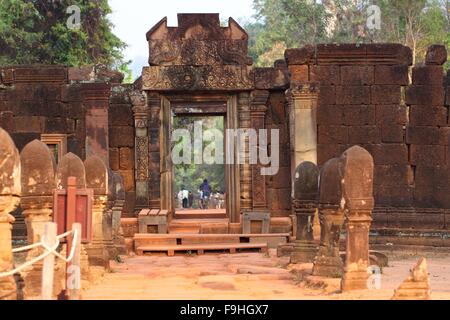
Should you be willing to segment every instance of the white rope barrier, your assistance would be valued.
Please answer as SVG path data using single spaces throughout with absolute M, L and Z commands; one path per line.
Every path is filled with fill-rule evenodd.
M 11 276 L 20 271 L 30 266 L 43 259 L 49 255 L 52 254 L 61 259 L 67 263 L 73 259 L 78 235 L 79 237 L 77 230 L 72 230 L 60 235 L 56 237 L 56 242 L 52 247 L 48 246 L 45 242 L 45 237 L 43 236 L 40 242 L 30 245 L 18 248 L 12 250 L 13 253 L 25 251 L 30 250 L 37 247 L 43 247 L 46 251 L 42 254 L 26 262 L 20 266 L 12 270 L 6 272 L 0 273 L 0 278 L 5 277 Z M 69 257 L 66 258 L 60 254 L 56 251 L 60 243 L 60 239 L 65 238 L 71 234 L 73 234 L 73 243 Z

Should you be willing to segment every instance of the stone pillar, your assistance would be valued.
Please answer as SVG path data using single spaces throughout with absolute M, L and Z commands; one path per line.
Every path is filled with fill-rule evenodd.
M 27 236 L 28 244 L 32 244 L 40 241 L 44 230 L 45 223 L 52 221 L 53 195 L 53 191 L 56 187 L 55 178 L 55 164 L 54 159 L 48 147 L 42 142 L 38 140 L 34 140 L 25 146 L 20 155 L 21 161 L 21 176 L 22 192 L 21 205 L 27 229 Z M 42 272 L 42 260 L 29 267 L 24 274 L 25 289 L 27 297 L 39 296 L 41 292 Z M 30 260 L 43 253 L 41 247 L 28 251 L 27 260 Z M 55 286 L 55 292 L 62 288 Z M 59 284 L 56 280 L 55 285 Z
M 339 159 L 333 158 L 326 162 L 321 171 L 320 176 L 319 199 L 319 216 L 321 233 L 319 250 L 314 262 L 313 275 L 339 278 L 342 276 L 343 264 L 339 251 L 340 232 L 344 221 L 344 212 L 340 207 L 340 203 L 342 198 L 341 185 L 341 175 L 339 169 Z
M 289 118 L 290 128 L 291 162 L 291 167 L 293 171 L 298 165 L 304 161 L 308 161 L 317 164 L 317 124 L 316 115 L 319 90 L 318 85 L 314 83 L 308 84 L 299 84 L 291 87 L 291 89 L 287 92 L 290 109 L 290 114 Z
M 21 175 L 19 152 L 15 146 L 13 141 L 6 131 L 0 128 L 0 272 L 4 272 L 12 270 L 14 266 L 12 250 L 12 225 L 14 218 L 10 213 L 16 208 L 20 201 L 21 187 L 20 175 Z M 16 284 L 13 276 L 0 278 L 0 300 L 15 300 L 17 297 L 16 288 Z
M 259 130 L 265 128 L 265 115 L 267 110 L 267 106 L 266 106 L 269 95 L 269 92 L 265 90 L 256 90 L 252 92 L 251 99 L 251 128 L 255 129 L 259 136 Z M 253 209 L 267 209 L 266 183 L 265 176 L 261 174 L 261 165 L 258 160 L 258 164 L 252 164 L 252 193 Z
M 112 217 L 108 215 L 107 205 L 108 199 L 108 170 L 104 162 L 98 157 L 92 156 L 88 158 L 84 162 L 86 173 L 86 187 L 94 189 L 94 200 L 92 212 L 92 225 L 93 233 L 92 242 L 87 246 L 87 250 L 89 257 L 89 261 L 91 265 L 104 267 L 108 270 L 109 266 L 110 254 L 113 254 L 112 229 Z
M 313 235 L 313 221 L 315 213 L 317 209 L 318 187 L 319 170 L 313 162 L 304 161 L 296 168 L 294 176 L 294 198 L 292 207 L 297 220 L 296 240 L 294 244 L 294 249 L 291 256 L 291 263 L 308 262 L 313 262 L 315 256 L 317 251 L 317 247 Z
M 253 202 L 252 201 L 252 169 L 249 160 L 249 147 L 248 145 L 249 139 L 246 135 L 245 140 L 245 153 L 244 157 L 245 163 L 240 165 L 240 170 L 241 200 L 241 208 L 244 212 L 252 209 Z M 242 92 L 238 94 L 239 127 L 242 129 L 250 129 L 251 127 L 250 96 L 248 92 Z
M 86 109 L 86 157 L 93 155 L 99 156 L 105 163 L 109 163 L 109 131 L 108 116 L 109 100 L 111 89 L 109 84 L 101 83 L 82 83 L 83 103 Z
M 149 133 L 149 172 L 148 186 L 149 190 L 149 205 L 151 209 L 161 209 L 161 204 L 160 186 L 161 182 L 161 167 L 160 163 L 161 159 L 160 152 L 160 139 L 161 121 L 160 117 L 161 109 L 161 97 L 156 93 L 148 93 L 148 97 L 149 113 L 150 113 L 148 129 Z
M 343 291 L 354 290 L 367 289 L 367 285 L 369 261 L 369 232 L 372 219 L 371 216 L 374 206 L 373 189 L 373 176 L 374 166 L 373 159 L 369 152 L 358 146 L 354 146 L 343 153 L 340 159 L 340 167 L 343 174 L 342 185 L 343 199 L 342 203 L 345 214 L 345 222 L 347 234 L 346 243 L 346 258 L 341 287 Z
M 114 201 L 112 209 L 112 233 L 114 246 L 116 249 L 117 254 L 126 254 L 126 247 L 122 229 L 121 226 L 121 219 L 124 206 L 125 202 L 125 192 L 123 180 L 122 176 L 118 172 L 113 172 L 113 179 Z
M 149 208 L 149 192 L 148 188 L 149 168 L 149 145 L 148 124 L 148 120 L 149 108 L 148 110 L 146 95 L 137 90 L 130 93 L 130 99 L 133 105 L 133 111 L 135 123 L 135 183 L 136 199 L 135 208 L 137 212 L 144 208 Z

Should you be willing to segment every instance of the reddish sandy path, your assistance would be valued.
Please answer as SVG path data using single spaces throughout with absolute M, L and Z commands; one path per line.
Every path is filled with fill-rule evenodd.
M 411 267 L 417 262 L 419 256 L 390 256 L 390 266 L 384 269 L 381 284 L 381 290 L 368 290 L 342 294 L 333 292 L 333 286 L 329 287 L 327 291 L 305 287 L 299 284 L 300 277 L 288 270 L 293 268 L 302 269 L 308 268 L 308 265 L 288 265 L 288 258 L 277 258 L 272 251 L 270 256 L 258 253 L 224 254 L 208 254 L 201 256 L 180 255 L 173 257 L 160 256 L 132 257 L 125 258 L 123 263 L 113 263 L 112 273 L 107 273 L 93 285 L 83 292 L 83 299 L 118 299 L 122 300 L 135 299 L 186 299 L 190 300 L 227 299 L 251 300 L 257 299 L 389 299 L 392 295 L 394 290 L 407 276 Z M 450 299 L 450 255 L 434 254 L 429 256 L 425 255 L 428 260 L 433 299 Z M 333 281 L 333 285 L 338 286 L 338 281 Z

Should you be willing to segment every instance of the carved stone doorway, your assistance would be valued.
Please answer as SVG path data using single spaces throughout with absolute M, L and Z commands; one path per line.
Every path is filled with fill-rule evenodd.
M 224 117 L 224 129 L 238 129 L 237 95 L 231 94 L 208 94 L 182 95 L 168 95 L 162 96 L 161 121 L 160 153 L 161 155 L 161 209 L 166 209 L 173 215 L 177 206 L 175 202 L 174 176 L 174 168 L 172 154 L 173 146 L 172 137 L 174 116 L 183 114 L 198 115 L 220 115 Z M 240 222 L 240 168 L 236 161 L 232 164 L 224 163 L 225 173 L 225 191 L 226 197 L 225 204 L 227 216 L 233 224 Z M 238 158 L 238 150 L 233 150 L 233 154 L 231 155 L 234 159 Z M 224 146 L 224 154 L 228 148 Z M 225 139 L 225 144 L 229 143 Z

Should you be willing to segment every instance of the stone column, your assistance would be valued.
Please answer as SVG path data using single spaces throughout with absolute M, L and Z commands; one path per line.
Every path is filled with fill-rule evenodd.
M 0 272 L 4 272 L 12 270 L 14 266 L 12 250 L 12 225 L 14 218 L 10 213 L 16 208 L 20 201 L 21 187 L 20 176 L 21 172 L 20 167 L 20 157 L 17 149 L 7 132 L 0 128 Z M 17 297 L 16 288 L 16 284 L 13 276 L 0 278 L 0 300 L 15 300 Z
M 161 183 L 161 168 L 160 163 L 161 159 L 160 152 L 160 139 L 161 121 L 160 117 L 161 107 L 161 97 L 156 93 L 148 93 L 148 101 L 150 117 L 148 122 L 149 140 L 149 177 L 148 181 L 149 195 L 149 205 L 151 209 L 161 209 L 161 204 L 160 185 Z
M 248 146 L 249 139 L 247 135 L 245 138 L 245 153 L 244 158 L 245 162 L 242 164 L 240 166 L 241 204 L 241 208 L 244 212 L 252 209 L 253 202 L 252 201 L 252 169 L 249 160 L 249 144 Z M 238 94 L 239 127 L 242 129 L 250 129 L 251 127 L 250 96 L 248 92 L 242 92 Z
M 291 89 L 287 92 L 290 109 L 290 114 L 289 118 L 290 126 L 291 164 L 291 167 L 293 171 L 298 165 L 304 161 L 308 161 L 317 164 L 317 125 L 316 114 L 319 91 L 318 85 L 314 83 L 308 84 L 299 84 L 291 87 Z
M 373 159 L 369 152 L 358 146 L 354 146 L 343 153 L 340 159 L 340 167 L 343 174 L 342 184 L 343 200 L 343 207 L 345 214 L 345 221 L 347 234 L 346 243 L 346 258 L 341 287 L 343 291 L 367 289 L 367 285 L 369 261 L 369 232 L 372 219 L 371 216 L 374 206 L 373 189 L 373 174 L 374 166 Z
M 34 140 L 25 146 L 20 155 L 22 175 L 21 176 L 22 192 L 21 205 L 27 229 L 27 236 L 28 244 L 32 244 L 40 241 L 44 230 L 45 223 L 52 221 L 53 195 L 53 191 L 56 187 L 55 178 L 55 164 L 54 159 L 48 147 L 42 142 L 38 140 Z M 42 260 L 29 267 L 24 274 L 25 289 L 27 297 L 39 296 L 41 292 L 42 270 Z M 28 251 L 27 260 L 30 260 L 43 253 L 41 247 Z
M 137 90 L 130 93 L 130 100 L 132 101 L 135 124 L 135 183 L 136 199 L 135 208 L 137 212 L 144 208 L 149 208 L 149 192 L 148 188 L 149 168 L 149 146 L 148 123 L 148 118 L 149 108 L 148 110 L 146 95 Z
M 321 231 L 319 251 L 314 261 L 313 275 L 341 278 L 343 269 L 343 263 L 340 256 L 339 247 L 340 234 L 344 219 L 344 212 L 340 207 L 340 203 L 342 198 L 341 185 L 341 175 L 339 169 L 339 159 L 333 158 L 325 163 L 320 174 L 319 201 L 319 216 Z
M 267 106 L 266 106 L 269 95 L 269 92 L 264 90 L 256 90 L 252 92 L 251 99 L 251 128 L 255 129 L 259 137 L 259 130 L 265 128 L 265 115 L 267 110 Z M 252 164 L 252 191 L 253 209 L 263 209 L 267 210 L 266 183 L 265 176 L 261 174 L 261 165 L 258 160 L 258 164 Z
M 91 244 L 89 244 L 87 248 L 89 259 L 91 265 L 106 267 L 108 270 L 109 266 L 110 254 L 114 248 L 112 240 L 112 218 L 108 214 L 107 206 L 108 198 L 108 182 L 109 178 L 108 174 L 108 170 L 104 162 L 99 157 L 91 156 L 84 162 L 86 173 L 86 187 L 94 189 L 94 200 L 92 214 L 92 223 L 93 235 Z
M 93 155 L 99 156 L 105 163 L 109 163 L 109 133 L 108 116 L 109 100 L 111 89 L 109 84 L 101 83 L 82 83 L 83 103 L 86 109 L 86 157 Z
M 124 188 L 123 179 L 119 173 L 115 172 L 113 174 L 113 188 L 115 196 L 113 205 L 112 210 L 112 222 L 113 242 L 116 249 L 117 254 L 126 254 L 126 249 L 125 242 L 121 225 L 121 219 L 124 206 L 125 202 L 125 192 Z
M 297 221 L 296 240 L 294 244 L 294 249 L 291 256 L 291 263 L 309 262 L 313 262 L 315 256 L 317 251 L 317 247 L 313 235 L 313 223 L 314 215 L 317 209 L 318 185 L 319 171 L 316 165 L 312 162 L 304 161 L 296 168 L 294 178 L 294 198 L 292 207 Z

